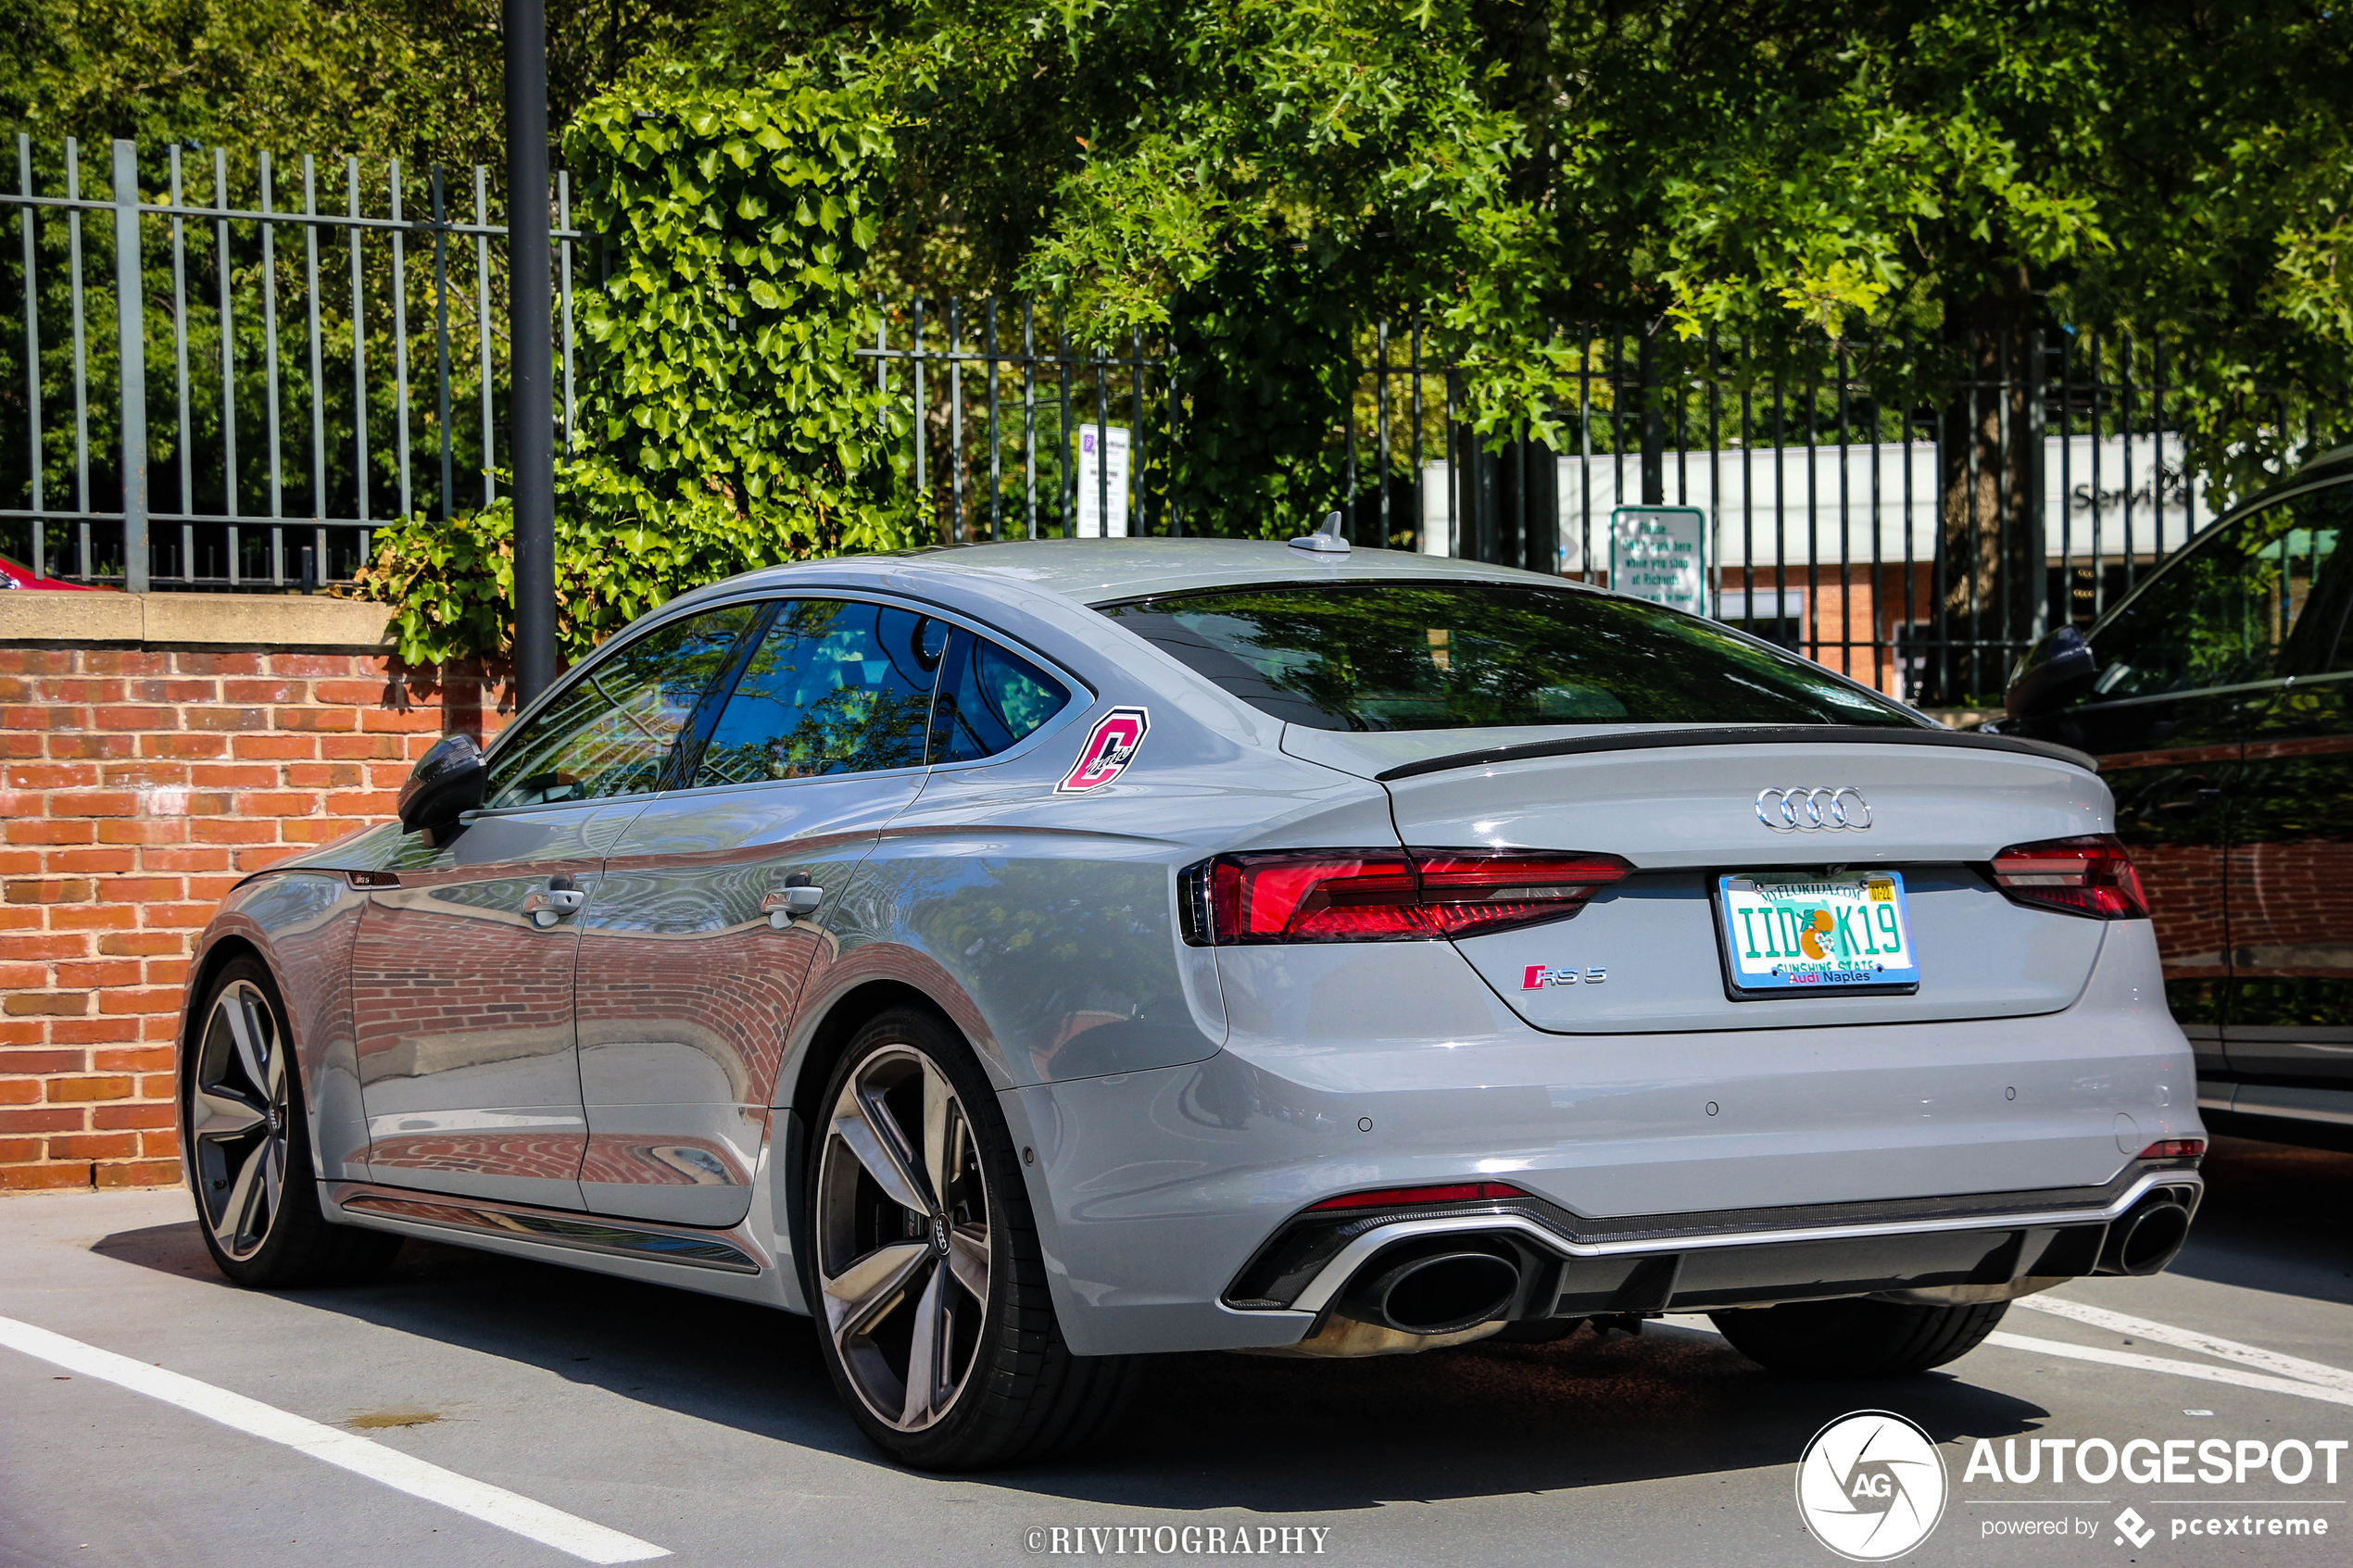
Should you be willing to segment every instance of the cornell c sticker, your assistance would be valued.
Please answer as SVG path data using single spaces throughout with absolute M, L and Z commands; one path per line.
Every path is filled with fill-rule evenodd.
M 1115 781 L 1134 759 L 1149 729 L 1149 710 L 1139 707 L 1123 707 L 1113 709 L 1094 725 L 1075 766 L 1057 786 L 1057 793 L 1080 793 L 1093 790 Z

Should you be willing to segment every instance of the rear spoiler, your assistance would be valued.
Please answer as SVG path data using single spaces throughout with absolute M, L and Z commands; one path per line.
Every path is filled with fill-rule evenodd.
M 1927 746 L 2007 752 L 2065 762 L 2095 773 L 2100 770 L 2095 756 L 2058 745 L 2017 737 L 1931 728 L 1828 725 L 1739 726 L 1614 734 L 1494 746 L 1402 764 L 1375 775 L 1382 783 L 1464 768 L 1588 753 L 1693 746 L 1778 744 Z

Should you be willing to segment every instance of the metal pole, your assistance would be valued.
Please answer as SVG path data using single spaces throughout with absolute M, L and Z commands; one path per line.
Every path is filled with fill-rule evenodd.
M 556 673 L 555 574 L 552 508 L 552 420 L 547 92 L 544 0 L 504 0 L 504 21 L 509 205 L 510 426 L 516 549 L 515 673 L 518 703 L 529 703 L 551 684 Z
M 1664 432 L 1658 402 L 1658 384 L 1654 341 L 1664 322 L 1655 320 L 1644 324 L 1638 345 L 1638 373 L 1641 384 L 1642 409 L 1640 478 L 1642 505 L 1655 506 L 1664 504 Z
M 112 145 L 120 358 L 121 481 L 125 589 L 135 594 L 148 591 L 151 556 L 148 539 L 148 458 L 145 419 L 142 268 L 134 143 L 117 139 Z

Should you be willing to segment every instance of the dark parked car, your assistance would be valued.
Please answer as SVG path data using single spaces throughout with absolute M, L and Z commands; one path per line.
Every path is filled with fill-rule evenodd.
M 2309 462 L 2292 480 L 2242 505 L 2161 565 L 2086 633 L 2062 626 L 2022 659 L 2007 693 L 2008 717 L 1988 729 L 2065 744 L 2095 755 L 2117 800 L 2117 832 L 2129 845 L 2156 919 L 2170 1004 L 2198 1051 L 2201 1115 L 2214 1130 L 2320 1147 L 2353 1148 L 2353 644 L 2345 626 L 2353 598 L 2353 552 L 2344 547 L 2353 513 L 2353 446 Z

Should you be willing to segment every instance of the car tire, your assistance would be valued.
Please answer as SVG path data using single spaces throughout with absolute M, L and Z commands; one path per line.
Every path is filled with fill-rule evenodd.
M 893 1459 L 918 1469 L 965 1470 L 1047 1459 L 1096 1438 L 1115 1422 L 1132 1391 L 1139 1365 L 1133 1358 L 1076 1356 L 1062 1336 L 1018 1159 L 989 1085 L 965 1042 L 935 1014 L 906 1008 L 877 1016 L 856 1034 L 831 1075 L 812 1127 L 801 1223 L 804 1282 L 828 1374 L 862 1431 Z M 918 1365 L 933 1369 L 923 1384 L 914 1382 Z
M 1909 1305 L 1857 1298 L 1716 1312 L 1710 1319 L 1731 1345 L 1750 1359 L 1776 1372 L 1814 1378 L 1869 1378 L 1914 1374 L 1949 1362 L 1977 1348 L 2003 1319 L 2008 1302 L 1949 1306 Z
M 178 1104 L 186 1166 L 203 1240 L 223 1275 L 242 1286 L 275 1289 L 359 1283 L 381 1272 L 400 1248 L 399 1236 L 330 1222 L 322 1210 L 298 1061 L 282 1002 L 267 966 L 250 955 L 232 960 L 215 975 L 182 1044 Z

